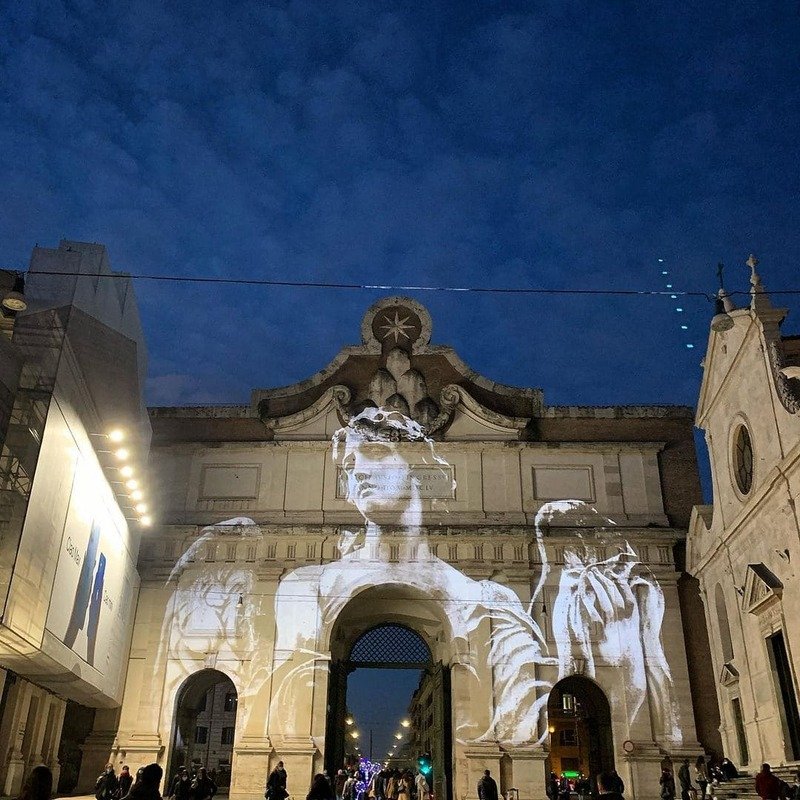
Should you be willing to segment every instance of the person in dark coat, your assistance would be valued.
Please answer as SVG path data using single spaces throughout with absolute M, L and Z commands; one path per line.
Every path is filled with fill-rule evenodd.
M 597 777 L 597 783 L 599 795 L 604 800 L 624 800 L 622 793 L 618 789 L 622 779 L 614 771 L 601 773 Z
M 137 771 L 137 777 L 128 794 L 129 800 L 162 800 L 159 787 L 163 774 L 161 766 L 155 763 L 151 763 Z
M 486 769 L 477 786 L 477 791 L 479 800 L 498 800 L 498 788 L 495 780 L 491 777 L 490 770 Z
M 785 793 L 782 782 L 775 774 L 771 772 L 771 768 L 768 763 L 764 763 L 760 772 L 756 775 L 755 782 L 755 791 L 762 800 L 779 800 L 784 797 Z
M 691 800 L 691 794 L 694 787 L 691 781 L 691 777 L 689 767 L 689 759 L 684 759 L 681 766 L 678 771 L 678 779 L 680 784 L 681 794 L 681 800 Z
M 314 777 L 308 794 L 306 800 L 335 800 L 335 796 L 327 777 L 323 774 L 317 774 Z
M 659 782 L 661 787 L 660 792 L 661 800 L 675 800 L 676 788 L 674 778 L 670 769 L 665 767 L 662 772 Z
M 32 769 L 23 785 L 21 793 L 18 800 L 51 800 L 53 792 L 53 776 L 51 770 L 45 765 L 38 765 Z
M 192 781 L 188 771 L 186 767 L 181 767 L 178 773 L 173 780 L 169 790 L 169 796 L 177 800 L 190 800 Z
M 118 791 L 119 783 L 112 764 L 107 764 L 104 772 L 97 778 L 95 789 L 95 796 L 97 800 L 115 800 Z
M 282 761 L 279 761 L 275 768 L 270 774 L 267 780 L 265 795 L 266 800 L 284 800 L 289 795 L 286 789 L 287 783 L 287 774 Z
M 190 792 L 190 797 L 194 800 L 211 800 L 217 790 L 217 786 L 208 775 L 205 767 L 200 767 L 195 778 L 192 782 Z
M 130 773 L 128 765 L 124 765 L 118 778 L 118 786 L 117 797 L 122 799 L 126 797 L 133 783 L 133 777 Z

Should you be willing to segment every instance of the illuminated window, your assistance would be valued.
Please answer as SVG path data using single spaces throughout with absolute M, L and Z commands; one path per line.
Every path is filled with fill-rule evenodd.
M 574 712 L 575 708 L 575 700 L 574 695 L 564 692 L 561 696 L 562 706 L 562 710 L 570 713 Z
M 221 733 L 221 744 L 226 745 L 232 745 L 234 741 L 234 727 L 223 727 Z
M 237 697 L 236 693 L 232 692 L 225 694 L 224 705 L 224 710 L 227 712 L 231 712 L 236 711 L 237 707 Z
M 738 488 L 742 494 L 748 494 L 752 486 L 753 476 L 753 452 L 751 438 L 748 430 L 744 425 L 740 425 L 736 433 L 734 441 L 734 475 Z
M 198 744 L 206 744 L 208 737 L 208 727 L 204 726 L 197 726 L 195 729 L 195 737 L 194 741 Z

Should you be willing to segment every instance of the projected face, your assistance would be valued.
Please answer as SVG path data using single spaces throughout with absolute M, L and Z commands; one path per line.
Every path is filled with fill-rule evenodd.
M 395 443 L 377 441 L 373 442 L 365 441 L 356 445 L 349 451 L 342 462 L 347 478 L 348 498 L 358 509 L 365 519 L 372 520 L 377 514 L 384 513 L 395 515 L 402 514 L 406 509 L 415 489 L 411 473 L 410 465 Z

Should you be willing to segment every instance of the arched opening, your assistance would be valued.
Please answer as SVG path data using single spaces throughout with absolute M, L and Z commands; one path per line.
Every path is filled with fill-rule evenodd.
M 716 584 L 714 596 L 721 646 L 723 663 L 727 663 L 733 660 L 734 654 L 728 615 L 723 590 L 720 584 Z
M 581 776 L 594 777 L 601 772 L 614 770 L 613 746 L 610 705 L 604 693 L 593 681 L 581 676 L 570 676 L 559 681 L 552 689 L 548 703 L 548 726 L 550 746 L 549 767 L 551 771 L 570 780 L 576 779 Z
M 334 776 L 341 770 L 384 769 L 424 773 L 437 799 L 448 800 L 452 795 L 452 754 L 450 679 L 449 667 L 436 659 L 431 645 L 441 635 L 443 627 L 424 598 L 412 598 L 407 587 L 382 586 L 370 589 L 353 599 L 338 617 L 332 635 L 325 756 L 326 769 Z
M 237 691 L 229 677 L 214 669 L 205 669 L 188 677 L 177 693 L 169 767 L 165 780 L 172 781 L 182 767 L 186 767 L 191 775 L 200 767 L 205 767 L 221 794 L 227 794 L 230 786 L 238 697 Z

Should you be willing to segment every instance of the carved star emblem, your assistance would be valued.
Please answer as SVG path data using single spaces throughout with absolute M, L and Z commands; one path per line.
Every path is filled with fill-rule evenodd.
M 395 312 L 394 320 L 391 320 L 388 315 L 384 319 L 386 324 L 379 327 L 380 331 L 386 331 L 382 339 L 387 339 L 393 336 L 397 344 L 402 337 L 410 340 L 410 335 L 405 331 L 413 331 L 415 326 L 412 324 L 406 324 L 411 316 L 407 316 L 401 319 L 398 312 Z

